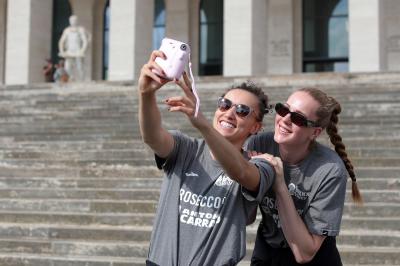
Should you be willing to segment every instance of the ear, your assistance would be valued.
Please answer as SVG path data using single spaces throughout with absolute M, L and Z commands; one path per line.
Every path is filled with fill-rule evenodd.
M 313 134 L 311 135 L 311 139 L 314 140 L 322 133 L 323 129 L 321 127 L 317 127 L 313 129 Z
M 250 134 L 253 135 L 259 132 L 262 128 L 262 123 L 260 122 L 256 122 L 252 127 L 250 131 Z

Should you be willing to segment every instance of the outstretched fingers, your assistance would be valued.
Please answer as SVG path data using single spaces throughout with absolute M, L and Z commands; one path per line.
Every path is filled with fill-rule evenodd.
M 173 112 L 174 111 L 182 111 L 186 114 L 190 116 L 192 116 L 194 113 L 194 105 L 193 103 L 188 97 L 184 96 L 174 96 L 176 97 L 171 97 L 169 98 L 165 101 L 166 103 L 170 108 L 169 110 Z M 177 107 L 183 107 L 181 108 L 175 108 Z

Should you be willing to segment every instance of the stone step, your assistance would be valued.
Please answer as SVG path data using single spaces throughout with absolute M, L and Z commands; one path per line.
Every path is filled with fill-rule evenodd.
M 66 188 L 73 189 L 106 189 L 110 190 L 115 189 L 156 188 L 160 188 L 161 186 L 162 178 L 134 178 L 136 177 L 128 178 L 114 178 L 111 180 L 108 178 L 55 178 L 51 177 L 47 178 L 26 177 L 18 178 L 14 177 L 10 178 L 6 178 L 0 177 L 0 189 L 17 189 L 15 190 L 24 189 L 28 190 L 31 189 L 35 190 L 40 189 L 46 190 L 47 189 L 62 189 Z M 375 183 L 382 183 L 380 179 Z
M 74 255 L 68 254 L 67 258 L 65 254 L 59 255 L 40 254 L 40 255 L 28 253 L 13 253 L 7 252 L 5 253 L 0 253 L 0 261 L 1 265 L 8 266 L 30 265 L 33 266 L 51 266 L 55 265 L 64 266 L 107 266 L 111 265 L 120 266 L 128 266 L 145 265 L 145 256 L 141 257 L 122 257 L 90 256 Z M 371 265 L 385 265 L 389 266 L 394 265 L 399 265 L 400 261 L 398 258 L 398 248 L 378 248 L 380 247 L 363 248 L 355 246 L 339 246 L 339 250 L 344 264 L 345 266 L 362 265 L 368 266 Z M 246 258 L 238 265 L 249 265 L 252 249 L 252 247 L 248 247 Z M 56 246 L 55 249 L 60 247 Z M 71 247 L 68 251 L 71 251 Z M 63 251 L 67 249 L 66 247 Z
M 37 212 L 35 211 L 56 213 L 63 212 L 75 212 L 84 213 L 88 212 L 105 213 L 128 213 L 132 212 L 147 213 L 154 213 L 156 209 L 157 201 L 151 200 L 96 200 L 74 199 L 65 199 L 61 200 L 55 199 L 40 199 L 33 201 L 30 199 L 13 199 L 15 200 L 0 199 L 0 211 L 18 211 Z
M 102 140 L 82 141 L 52 141 L 54 142 L 47 141 L 39 142 L 41 141 L 33 142 L 14 142 L 11 137 L 0 137 L 0 150 L 5 152 L 14 151 L 20 152 L 24 151 L 29 152 L 37 151 L 52 152 L 61 150 L 66 152 L 81 151 L 108 151 L 110 150 L 115 151 L 119 150 L 130 151 L 142 149 L 149 149 L 147 145 L 143 143 L 141 139 L 135 139 L 133 138 L 125 140 L 108 140 L 100 141 Z M 400 138 L 356 138 L 347 138 L 343 140 L 347 150 L 371 149 L 375 148 L 379 149 L 390 148 L 396 149 L 400 147 Z M 331 145 L 331 144 L 324 134 L 318 141 L 326 145 Z
M 128 241 L 147 242 L 150 240 L 152 228 L 151 226 L 123 226 L 95 225 L 97 226 L 89 225 L 74 225 L 56 224 L 58 225 L 50 224 L 14 224 L 0 223 L 0 239 L 16 239 L 49 240 L 54 241 L 75 240 L 92 242 L 101 241 L 130 242 Z
M 112 189 L 98 188 L 20 188 L 6 187 L 8 188 L 0 188 L 0 200 L 6 201 L 7 199 L 12 200 L 22 199 L 21 200 L 33 199 L 38 200 L 44 199 L 61 200 L 72 200 L 76 199 L 87 200 L 135 200 L 139 201 L 144 200 L 152 200 L 157 201 L 159 197 L 159 188 L 114 188 Z M 385 202 L 400 203 L 400 190 L 376 190 L 378 189 L 369 190 L 365 189 L 360 186 L 361 193 L 363 198 L 366 203 L 381 202 Z M 351 201 L 351 189 L 348 189 L 346 197 L 348 201 Z
M 88 151 L 69 151 L 57 150 L 44 152 L 42 151 L 0 151 L 0 160 L 16 159 L 37 160 L 69 160 L 73 161 L 78 159 L 79 160 L 107 160 L 111 158 L 114 160 L 122 160 L 125 158 L 148 157 L 152 157 L 154 153 L 149 149 L 136 149 L 132 150 L 112 150 L 104 151 L 100 150 Z
M 160 188 L 162 183 L 161 172 L 160 175 L 141 178 L 143 177 L 135 178 L 137 177 L 128 178 L 124 177 L 116 178 L 106 178 L 98 177 L 94 178 L 88 177 L 80 177 L 76 178 L 64 177 L 10 177 L 0 177 L 0 189 L 20 190 L 27 189 L 25 190 L 33 189 L 31 190 L 43 189 L 43 191 L 47 189 L 124 189 L 147 188 L 156 189 Z M 400 178 L 358 178 L 357 181 L 359 187 L 364 190 L 389 190 L 393 192 L 400 189 Z M 349 190 L 351 187 L 351 182 L 348 182 L 347 187 Z
M 152 213 L 156 211 L 157 201 L 155 200 L 115 200 L 93 199 L 89 200 L 85 199 L 37 199 L 33 201 L 30 199 L 0 199 L 0 211 L 39 212 L 49 212 L 56 213 L 71 212 L 84 213 L 88 212 L 105 213 L 127 213 L 131 212 L 146 213 Z M 369 217 L 377 216 L 382 217 L 396 217 L 400 216 L 400 203 L 394 202 L 365 202 L 362 207 L 356 206 L 349 199 L 345 204 L 344 213 L 352 217 L 366 216 Z
M 117 112 L 131 112 L 135 111 L 138 104 L 137 96 L 133 93 L 124 99 L 111 92 L 107 95 L 87 95 L 93 98 L 82 101 L 77 100 L 72 96 L 50 100 L 45 99 L 35 96 L 35 99 L 21 98 L 12 98 L 8 100 L 0 100 L 2 107 L 0 114 L 3 116 L 11 116 L 39 114 L 55 115 L 64 113 L 69 114 L 75 113 L 81 115 L 108 115 Z M 339 95 L 332 95 L 338 100 L 342 107 L 342 111 L 341 115 L 356 115 L 360 116 L 361 113 L 373 116 L 386 113 L 388 109 L 396 113 L 399 111 L 399 91 L 392 94 L 389 93 L 375 94 L 377 99 L 366 98 L 366 97 L 358 99 L 355 97 L 360 97 L 360 94 L 350 94 L 345 98 Z M 202 104 L 202 110 L 207 111 L 215 110 L 216 102 L 220 94 L 213 93 L 209 94 L 203 92 L 199 94 Z M 270 94 L 270 104 L 278 102 L 287 101 L 284 93 L 274 94 Z M 157 95 L 157 101 L 160 107 L 165 107 L 164 100 L 170 96 L 180 95 L 179 91 L 176 94 L 172 93 L 161 95 Z M 351 114 L 350 110 L 355 112 L 355 114 Z M 109 110 L 108 114 L 104 110 Z
M 52 159 L 56 158 L 59 160 L 92 159 L 105 159 L 112 158 L 117 159 L 141 157 L 150 157 L 154 154 L 148 146 L 141 145 L 136 146 L 138 147 L 123 149 L 112 150 L 114 149 L 104 150 L 99 148 L 91 150 L 86 149 L 84 150 L 54 150 L 56 149 L 48 150 L 43 150 L 42 148 L 16 149 L 4 149 L 0 150 L 0 159 Z M 382 158 L 393 157 L 400 157 L 400 147 L 391 147 L 379 148 L 375 147 L 355 148 L 347 145 L 347 154 L 351 157 L 364 157 L 371 158 L 378 157 Z
M 0 239 L 0 253 L 11 253 L 15 252 L 43 254 L 71 257 L 72 256 L 79 256 L 110 257 L 123 257 L 127 258 L 132 257 L 144 258 L 147 256 L 148 248 L 148 242 L 130 241 L 94 241 L 96 242 L 80 240 L 63 240 L 53 239 L 46 240 L 27 238 L 29 239 L 22 238 L 17 239 Z
M 67 178 L 87 177 L 91 178 L 98 177 L 116 178 L 125 177 L 150 178 L 162 176 L 162 172 L 154 166 L 134 166 L 127 164 L 117 164 L 110 165 L 92 164 L 88 164 L 77 167 L 74 167 L 62 165 L 50 165 L 36 164 L 29 166 L 13 165 L 0 162 L 0 177 L 7 177 L 5 178 L 16 177 L 24 178 L 38 177 Z
M 9 93 L 2 89 L 2 94 L 1 103 L 6 107 L 12 105 L 14 100 L 16 106 L 39 106 L 42 108 L 50 107 L 59 108 L 68 108 L 69 104 L 59 105 L 54 104 L 54 102 L 63 102 L 68 100 L 72 107 L 77 105 L 90 106 L 86 104 L 96 100 L 97 105 L 106 105 L 113 101 L 119 102 L 127 104 L 132 103 L 136 104 L 137 100 L 136 93 L 136 88 L 129 90 L 125 88 L 119 88 L 120 92 L 113 90 L 105 90 L 101 92 L 88 90 L 65 93 L 56 91 L 45 93 L 41 92 L 35 93 L 35 89 L 19 93 Z M 400 89 L 392 84 L 378 87 L 366 89 L 365 85 L 356 87 L 346 87 L 346 89 L 334 89 L 327 87 L 321 87 L 323 90 L 332 95 L 341 102 L 351 101 L 352 102 L 368 102 L 372 103 L 387 102 L 397 103 L 400 97 L 398 93 Z M 282 86 L 273 88 L 267 86 L 264 91 L 272 101 L 281 101 L 287 98 L 289 94 L 293 91 L 293 87 Z M 216 87 L 208 89 L 199 87 L 198 90 L 200 98 L 204 101 L 212 101 L 221 95 L 226 89 L 221 87 Z M 173 95 L 181 95 L 182 93 L 178 87 L 172 86 L 168 86 L 168 88 L 162 91 L 160 90 L 157 95 L 160 99 Z M 29 103 L 26 105 L 22 104 Z
M 10 164 L 0 163 L 0 177 L 5 178 L 17 177 L 22 178 L 40 177 L 44 178 L 49 177 L 57 179 L 58 178 L 93 178 L 97 177 L 110 178 L 119 178 L 123 177 L 128 178 L 132 177 L 141 178 L 158 178 L 163 175 L 162 171 L 158 170 L 154 165 L 150 166 L 134 166 L 127 164 L 115 164 L 111 165 L 93 164 L 89 164 L 78 167 L 74 167 L 62 165 L 49 165 L 37 164 L 30 166 L 12 165 Z M 400 178 L 400 167 L 396 166 L 384 167 L 356 166 L 355 170 L 357 178 Z
M 357 206 L 350 202 L 346 202 L 344 208 L 344 213 L 350 217 L 357 217 L 361 216 L 368 217 L 395 217 L 400 216 L 400 204 L 396 203 L 386 202 L 380 202 L 366 203 L 362 206 Z
M 362 248 L 358 246 L 352 246 L 347 245 L 343 246 L 338 246 L 342 259 L 345 264 L 366 265 L 364 264 L 379 265 L 400 265 L 399 251 L 398 247 L 377 247 L 373 246 L 367 247 Z
M 154 154 L 148 147 L 142 147 L 144 148 L 121 150 L 105 150 L 65 151 L 61 150 L 45 151 L 34 150 L 30 151 L 0 150 L 0 159 L 2 159 L 3 164 L 13 165 L 18 164 L 21 166 L 25 164 L 29 165 L 33 162 L 42 163 L 62 163 L 72 168 L 78 162 L 81 166 L 83 162 L 94 163 L 100 164 L 105 161 L 117 164 L 116 162 L 126 163 L 138 166 L 136 162 L 138 160 L 142 160 L 145 164 L 150 166 L 154 164 L 153 155 Z M 392 165 L 400 158 L 400 147 L 382 149 L 378 148 L 352 148 L 347 146 L 346 152 L 351 160 L 361 163 L 358 165 L 354 162 L 356 168 L 369 163 L 371 160 L 375 163 L 370 165 L 380 166 L 378 165 L 387 166 L 386 164 L 396 166 L 396 164 Z
M 38 122 L 38 125 L 50 125 L 50 129 L 62 126 L 66 128 L 73 127 L 61 123 L 64 121 L 70 121 L 75 125 L 84 125 L 82 120 L 88 120 L 90 126 L 95 126 L 94 122 L 101 119 L 110 123 L 98 124 L 97 126 L 112 124 L 116 124 L 117 121 L 121 121 L 123 125 L 129 125 L 128 118 L 134 118 L 130 124 L 137 122 L 137 104 L 121 107 L 121 103 L 116 103 L 117 107 L 109 107 L 105 106 L 97 109 L 66 110 L 60 109 L 47 109 L 43 110 L 38 107 L 14 109 L 6 112 L 0 110 L 1 119 L 0 122 L 12 126 L 23 126 L 23 122 L 29 123 Z M 339 121 L 349 125 L 349 121 L 353 122 L 353 125 L 363 124 L 367 121 L 380 121 L 384 122 L 395 121 L 394 125 L 398 125 L 398 120 L 394 119 L 400 112 L 400 103 L 378 103 L 374 104 L 361 104 L 347 108 L 343 105 L 343 111 L 339 115 Z M 212 102 L 202 102 L 201 112 L 209 119 L 213 118 L 216 108 L 214 101 Z M 187 119 L 183 114 L 175 113 L 168 113 L 167 107 L 163 105 L 159 105 L 159 107 L 165 117 L 179 117 Z M 275 116 L 274 111 L 264 117 L 265 121 L 271 121 Z M 387 110 L 383 109 L 381 105 L 386 105 Z M 375 122 L 365 126 L 374 126 Z M 51 120 L 55 124 L 50 124 Z M 110 120 L 114 117 L 114 121 Z M 170 121 L 172 124 L 174 121 Z M 388 126 L 392 125 L 388 123 Z
M 94 241 L 105 241 L 128 242 L 133 240 L 139 242 L 145 242 L 150 240 L 152 228 L 151 226 L 120 226 L 98 225 L 94 227 L 91 225 L 71 225 L 59 224 L 55 225 L 51 224 L 18 224 L 0 223 L 0 239 L 18 239 L 47 240 L 57 240 L 64 241 L 73 240 L 93 242 Z M 365 246 L 388 247 L 396 247 L 400 246 L 400 230 L 362 230 L 354 228 L 350 230 L 341 230 L 338 240 L 338 244 Z M 257 232 L 257 224 L 247 227 L 247 242 L 254 242 Z
M 45 212 L 47 211 L 40 212 L 16 211 L 0 211 L 1 216 L 0 221 L 4 223 L 12 223 L 23 224 L 21 223 L 33 224 L 37 223 L 42 224 L 46 223 L 51 224 L 81 225 L 96 225 L 94 228 L 98 225 L 113 225 L 120 226 L 124 225 L 131 226 L 152 226 L 155 214 L 153 212 L 143 213 L 138 212 L 132 213 L 105 213 L 87 212 L 83 213 L 79 212 Z M 386 224 L 390 224 L 390 221 L 388 217 Z
M 120 132 L 116 131 L 104 132 L 93 131 L 95 132 L 77 133 L 70 134 L 63 132 L 49 135 L 45 133 L 41 134 L 17 134 L 16 132 L 12 132 L 1 134 L 0 137 L 12 138 L 16 142 L 25 142 L 29 141 L 33 142 L 54 141 L 103 141 L 124 140 L 128 140 L 133 138 L 140 139 L 139 129 L 138 128 L 133 132 Z M 361 137 L 365 138 L 384 137 L 388 139 L 399 139 L 400 135 L 399 131 L 392 131 L 383 129 L 379 131 L 367 131 L 339 132 L 345 144 L 346 144 L 346 139 Z M 200 134 L 190 126 L 186 126 L 184 124 L 174 127 L 168 127 L 168 129 L 174 129 L 179 130 L 192 137 L 200 137 Z M 270 129 L 266 130 L 270 132 Z
M 5 189 L 0 189 L 0 200 L 4 200 L 8 198 L 13 199 L 57 199 L 61 200 L 66 199 L 99 200 L 158 200 L 159 196 L 159 189 L 142 188 L 126 189 L 106 189 L 92 188 L 78 189 L 70 188 L 58 189 L 54 188 L 50 189 L 23 189 L 7 188 Z M 392 196 L 387 193 L 387 195 L 381 197 L 389 198 Z M 366 194 L 367 199 L 369 198 Z
M 7 253 L 0 253 L 0 265 L 5 266 L 73 266 L 145 266 L 145 258 L 125 257 L 106 257 L 84 256 L 70 256 L 58 255 L 24 253 L 20 252 L 11 253 L 5 252 Z
M 149 157 L 141 158 L 115 158 L 111 157 L 109 158 L 102 158 L 98 159 L 94 158 L 78 158 L 71 160 L 62 159 L 57 158 L 47 159 L 32 159 L 28 158 L 18 159 L 2 159 L 2 163 L 14 166 L 23 167 L 30 167 L 36 165 L 48 165 L 54 167 L 56 166 L 61 167 L 85 167 L 92 164 L 99 165 L 113 165 L 126 164 L 137 167 L 146 166 L 154 166 L 155 163 L 153 158 Z M 355 168 L 364 166 L 385 167 L 394 167 L 399 165 L 400 160 L 400 156 L 396 157 L 388 157 L 384 158 L 376 157 L 352 157 L 351 160 Z
M 351 230 L 341 229 L 339 236 L 337 238 L 337 245 L 349 245 L 363 247 L 373 246 L 376 247 L 388 247 L 395 248 L 400 246 L 400 227 L 396 230 L 381 230 L 383 229 L 377 230 L 368 229 L 366 230 L 361 230 L 358 228 L 352 228 Z M 247 226 L 247 242 L 254 243 L 257 234 L 257 230 L 258 226 Z
M 338 245 L 339 252 L 344 266 L 348 266 L 353 265 L 400 265 L 400 259 L 398 255 L 398 247 L 375 247 L 373 246 L 369 247 L 365 247 L 346 245 Z M 247 249 L 246 256 L 243 260 L 239 265 L 250 265 L 246 263 L 250 262 L 251 256 L 254 246 L 250 244 L 251 245 L 247 245 Z
M 396 231 L 387 230 L 383 229 L 379 230 L 360 230 L 354 229 L 350 231 L 341 230 L 340 234 L 337 240 L 338 245 L 348 245 L 366 247 L 387 247 L 398 248 L 400 245 L 400 230 Z
M 122 102 L 129 102 L 133 99 L 137 99 L 136 94 L 137 86 L 129 87 L 112 87 L 110 86 L 101 88 L 98 84 L 86 87 L 84 90 L 69 89 L 68 92 L 60 90 L 37 90 L 34 88 L 19 92 L 14 92 L 8 91 L 8 87 L 1 90 L 1 102 L 11 104 L 13 99 L 20 101 L 28 100 L 31 105 L 37 104 L 46 106 L 55 101 L 61 101 L 65 99 L 70 99 L 78 103 L 90 102 L 94 98 L 104 98 L 110 95 Z M 398 91 L 400 91 L 398 83 L 389 83 L 385 84 L 377 84 L 374 87 L 369 84 L 341 84 L 340 86 L 331 84 L 329 85 L 325 84 L 320 87 L 323 91 L 333 95 L 341 100 L 364 101 L 382 101 L 395 100 L 399 99 Z M 199 96 L 203 96 L 205 100 L 219 96 L 228 88 L 232 85 L 225 82 L 225 87 L 217 82 L 215 83 L 197 83 L 196 87 L 198 90 Z M 294 90 L 299 87 L 291 85 L 275 86 L 271 86 L 271 84 L 261 84 L 265 93 L 273 100 L 276 98 L 285 98 Z M 179 95 L 183 93 L 177 85 L 167 85 L 161 90 L 156 94 L 161 97 L 165 97 L 169 95 Z
M 12 166 L 25 167 L 31 167 L 40 165 L 44 165 L 52 167 L 64 167 L 73 168 L 86 167 L 90 165 L 105 165 L 109 166 L 116 165 L 124 165 L 126 164 L 135 167 L 150 166 L 154 166 L 155 162 L 153 158 L 148 157 L 140 158 L 115 158 L 112 157 L 108 158 L 98 159 L 82 158 L 78 158 L 69 160 L 65 159 L 54 158 L 50 159 L 32 159 L 28 158 L 14 159 L 2 159 L 2 163 Z M 389 164 L 392 162 L 391 158 L 387 158 L 389 159 L 383 160 Z
M 33 212 L 25 211 L 16 211 L 0 211 L 1 216 L 0 221 L 4 223 L 13 223 L 42 224 L 46 223 L 53 224 L 82 225 L 90 225 L 94 224 L 99 225 L 110 225 L 147 226 L 152 226 L 154 218 L 154 213 L 142 213 L 138 212 L 134 213 L 102 213 L 88 212 L 84 213 L 78 212 L 55 212 L 37 211 Z M 345 212 L 343 216 L 342 225 L 342 229 L 351 230 L 349 229 L 394 230 L 399 230 L 400 217 L 389 217 L 359 216 L 355 216 Z M 256 222 L 251 226 L 257 226 L 262 217 L 258 216 Z
M 28 253 L 43 253 L 48 256 L 50 255 L 74 257 L 79 256 L 92 256 L 99 257 L 118 258 L 122 257 L 129 258 L 133 257 L 145 259 L 147 253 L 148 243 L 121 241 L 99 241 L 95 242 L 81 241 L 55 240 L 50 241 L 29 239 L 2 239 L 0 242 L 0 252 L 4 253 L 8 252 L 12 254 L 16 250 L 13 248 L 18 247 L 18 252 Z M 368 247 L 364 247 L 356 245 L 338 245 L 340 254 L 345 265 L 350 264 L 363 264 L 372 262 L 377 264 L 391 264 L 396 265 L 400 260 L 398 257 L 398 247 L 382 247 L 378 246 Z M 252 243 L 247 245 L 247 254 L 244 260 L 250 259 L 253 248 Z

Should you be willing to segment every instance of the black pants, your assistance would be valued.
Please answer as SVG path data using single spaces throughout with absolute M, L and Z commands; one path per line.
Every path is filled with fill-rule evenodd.
M 290 248 L 274 248 L 267 244 L 260 234 L 258 233 L 251 261 L 251 266 L 289 266 L 293 265 L 322 266 L 342 266 L 340 255 L 336 246 L 336 237 L 326 237 L 317 253 L 314 257 L 313 260 L 308 263 L 304 264 L 298 264 L 295 259 L 293 254 Z

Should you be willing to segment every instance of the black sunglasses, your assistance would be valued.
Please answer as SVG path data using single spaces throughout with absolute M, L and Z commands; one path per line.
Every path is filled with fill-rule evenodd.
M 318 127 L 317 123 L 314 121 L 309 120 L 303 115 L 299 113 L 295 112 L 291 112 L 288 107 L 281 103 L 277 103 L 275 106 L 275 110 L 278 115 L 282 117 L 284 117 L 288 114 L 290 114 L 290 118 L 291 122 L 298 126 L 303 127 Z
M 220 111 L 225 112 L 232 108 L 232 106 L 234 106 L 236 115 L 242 118 L 244 118 L 250 115 L 250 113 L 254 112 L 254 110 L 250 107 L 246 105 L 242 104 L 233 104 L 230 100 L 223 97 L 220 97 L 217 102 L 217 107 L 218 107 Z

